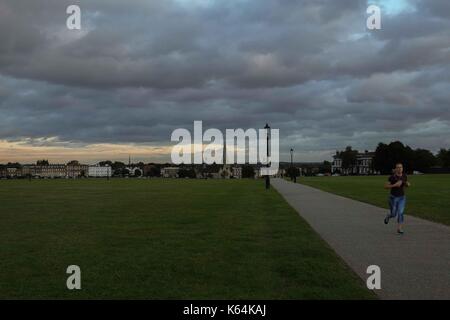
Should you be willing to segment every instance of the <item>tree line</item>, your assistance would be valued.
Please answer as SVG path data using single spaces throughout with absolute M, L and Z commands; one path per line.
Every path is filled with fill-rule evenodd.
M 376 149 L 372 164 L 374 170 L 383 174 L 390 174 L 396 163 L 402 163 L 407 172 L 419 171 L 420 172 L 429 172 L 433 167 L 435 168 L 448 169 L 446 170 L 441 170 L 442 172 L 450 170 L 450 149 L 442 149 L 435 155 L 430 150 L 419 148 L 413 149 L 399 141 L 395 141 L 388 144 L 380 142 Z M 342 167 L 346 169 L 355 166 L 357 163 L 357 159 L 358 151 L 353 149 L 349 145 L 345 150 L 337 153 L 338 157 L 342 160 Z

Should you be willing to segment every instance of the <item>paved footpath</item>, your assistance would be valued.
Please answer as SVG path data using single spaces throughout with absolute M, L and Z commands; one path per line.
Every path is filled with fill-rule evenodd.
M 381 290 L 375 290 L 381 299 L 450 299 L 450 228 L 444 225 L 405 215 L 405 235 L 396 234 L 396 221 L 392 220 L 387 226 L 382 222 L 388 210 L 371 205 L 332 194 L 299 184 L 295 184 L 281 179 L 273 179 L 272 184 L 291 206 L 296 209 L 299 213 L 365 282 L 368 276 L 365 271 L 369 265 L 378 265 L 381 269 Z

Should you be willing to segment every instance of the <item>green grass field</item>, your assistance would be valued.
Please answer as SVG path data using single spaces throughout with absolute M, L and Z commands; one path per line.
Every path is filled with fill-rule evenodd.
M 422 175 L 412 176 L 408 176 L 412 186 L 406 190 L 407 198 L 407 205 L 405 213 L 426 219 L 450 225 L 450 175 Z M 381 207 L 388 208 L 388 197 L 389 191 L 383 188 L 384 184 L 387 180 L 387 176 L 344 176 L 340 177 L 301 177 L 296 181 L 307 185 L 329 192 L 376 205 Z
M 62 180 L 0 181 L 0 298 L 73 298 L 202 299 L 356 299 L 375 298 L 365 285 L 274 190 L 264 190 L 262 181 L 229 180 L 152 180 L 113 179 L 109 180 Z M 69 291 L 66 287 L 66 267 L 71 264 L 80 265 L 82 275 L 82 290 Z

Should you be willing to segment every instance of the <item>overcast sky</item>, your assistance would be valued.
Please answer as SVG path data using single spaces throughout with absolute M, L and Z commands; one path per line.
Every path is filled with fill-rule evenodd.
M 203 120 L 205 128 L 261 128 L 267 122 L 280 130 L 282 159 L 287 160 L 290 147 L 296 148 L 296 161 L 328 161 L 336 150 L 351 145 L 360 150 L 373 150 L 379 141 L 388 142 L 399 139 L 415 148 L 421 147 L 436 151 L 441 147 L 450 148 L 450 0 L 389 0 L 369 1 L 382 7 L 382 30 L 366 30 L 367 0 L 117 0 L 0 0 L 0 162 L 16 160 L 29 162 L 44 158 L 59 162 L 76 159 L 91 163 L 104 159 L 127 160 L 130 153 L 135 161 L 164 161 L 170 159 L 170 135 L 175 128 L 192 129 L 194 120 Z M 66 7 L 77 3 L 82 9 L 82 30 L 67 30 Z

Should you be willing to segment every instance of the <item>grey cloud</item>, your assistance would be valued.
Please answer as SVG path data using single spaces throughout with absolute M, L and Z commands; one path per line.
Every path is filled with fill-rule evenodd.
M 77 145 L 102 142 L 121 143 L 168 144 L 171 131 L 179 127 L 191 127 L 194 120 L 204 120 L 206 127 L 261 127 L 267 121 L 281 129 L 282 148 L 293 146 L 303 151 L 306 158 L 324 154 L 351 143 L 360 148 L 372 148 L 380 139 L 401 139 L 434 149 L 443 146 L 439 136 L 448 132 L 450 117 L 450 20 L 444 12 L 449 1 L 415 0 L 416 11 L 383 17 L 383 29 L 375 32 L 365 30 L 365 2 L 356 0 L 336 1 L 217 1 L 204 6 L 174 1 L 56 1 L 0 0 L 0 139 L 27 141 L 34 144 L 68 143 Z M 78 2 L 82 8 L 84 31 L 68 31 L 65 27 L 65 7 Z M 437 132 L 417 129 L 438 122 Z

